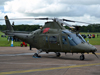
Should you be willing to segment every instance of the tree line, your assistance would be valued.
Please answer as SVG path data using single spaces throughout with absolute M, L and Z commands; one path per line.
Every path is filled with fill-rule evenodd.
M 81 32 L 100 32 L 100 24 L 91 24 L 87 26 L 81 26 L 80 29 Z
M 40 25 L 27 25 L 21 24 L 23 25 L 14 25 L 13 28 L 15 31 L 33 31 L 40 28 Z M 6 25 L 0 25 L 0 31 L 7 30 Z
M 14 25 L 13 27 L 15 31 L 33 31 L 40 28 L 42 26 L 40 25 L 27 25 L 21 24 L 23 25 Z M 100 32 L 100 24 L 91 24 L 87 26 L 80 26 L 80 32 Z M 6 30 L 6 25 L 0 25 L 0 31 Z M 67 27 L 65 26 L 65 28 L 69 28 Z

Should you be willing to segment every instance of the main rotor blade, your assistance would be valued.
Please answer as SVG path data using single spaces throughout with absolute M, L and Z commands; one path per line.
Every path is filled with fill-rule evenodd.
M 55 20 L 61 24 L 63 24 L 71 28 L 76 28 L 74 26 L 70 25 L 62 20 L 62 19 L 55 18 L 54 20 Z
M 50 18 L 35 18 L 35 20 L 48 20 Z
M 99 57 L 94 53 L 96 52 L 92 52 L 92 54 L 94 54 L 98 59 Z
M 13 18 L 15 19 L 11 18 L 13 19 L 7 19 L 5 16 L 5 19 L 0 19 L 1 20 L 54 20 L 51 18 Z
M 66 19 L 63 19 L 63 21 L 72 22 L 76 22 L 81 23 L 90 24 L 92 23 L 83 22 L 79 21 L 75 21 Z
M 6 19 L 0 19 L 1 20 L 32 20 L 36 18 L 20 18 L 8 19 L 4 18 Z

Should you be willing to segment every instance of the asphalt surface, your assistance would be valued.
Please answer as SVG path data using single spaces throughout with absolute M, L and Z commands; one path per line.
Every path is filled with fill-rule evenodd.
M 78 53 L 80 54 L 73 54 L 73 55 L 69 53 L 65 55 L 64 53 L 61 53 L 61 57 L 56 57 L 55 53 L 53 53 L 47 54 L 43 52 L 41 55 L 40 53 L 41 57 L 42 58 L 33 58 L 32 56 L 36 51 L 36 50 L 34 47 L 30 52 L 29 47 L 0 47 L 0 75 L 100 75 L 100 46 L 98 45 L 94 46 L 96 47 L 98 51 L 95 53 L 98 55 L 99 59 L 94 56 L 94 55 L 90 53 L 91 54 L 85 54 L 85 60 L 82 60 L 84 61 L 79 60 L 80 55 L 82 54 Z

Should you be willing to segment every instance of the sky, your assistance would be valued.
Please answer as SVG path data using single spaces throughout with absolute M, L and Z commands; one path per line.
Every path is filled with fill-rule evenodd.
M 0 19 L 3 19 L 5 15 L 8 15 L 9 18 L 28 18 L 35 17 L 33 18 L 39 17 L 58 18 L 63 19 L 63 18 L 71 20 L 86 22 L 91 23 L 100 23 L 100 0 L 0 0 Z M 42 25 L 47 21 L 33 20 L 14 20 L 15 24 L 15 25 L 22 24 L 30 24 L 28 25 L 38 24 Z M 86 24 L 78 23 L 68 23 L 73 25 L 74 24 L 84 25 Z M 4 22 L 6 21 L 1 20 L 0 23 L 1 25 L 6 23 Z M 12 20 L 11 22 L 13 22 Z

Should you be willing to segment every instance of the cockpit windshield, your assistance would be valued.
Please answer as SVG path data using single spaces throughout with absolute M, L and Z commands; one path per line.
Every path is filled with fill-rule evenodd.
M 70 45 L 74 46 L 79 44 L 82 43 L 86 42 L 82 37 L 80 34 L 70 34 L 69 33 L 68 38 Z
M 85 43 L 86 42 L 80 34 L 76 34 L 69 32 L 71 33 L 64 31 L 63 31 L 65 34 L 68 33 L 68 39 L 71 46 L 73 46 L 77 45 L 81 43 Z

